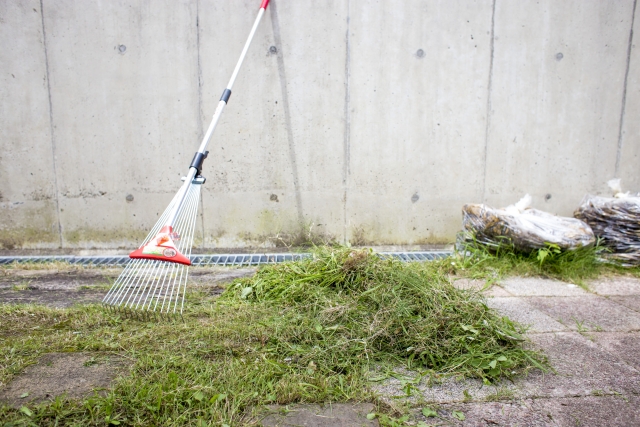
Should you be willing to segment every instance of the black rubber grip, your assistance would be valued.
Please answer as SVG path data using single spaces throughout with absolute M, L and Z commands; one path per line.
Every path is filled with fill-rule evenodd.
M 231 90 L 227 89 L 225 89 L 220 99 L 226 103 L 228 103 L 228 101 L 231 95 Z
M 192 161 L 190 165 L 190 169 L 192 167 L 197 169 L 197 175 L 200 175 L 202 167 L 205 158 L 206 159 L 207 158 L 209 151 L 205 151 L 205 153 L 197 152 L 196 152 Z

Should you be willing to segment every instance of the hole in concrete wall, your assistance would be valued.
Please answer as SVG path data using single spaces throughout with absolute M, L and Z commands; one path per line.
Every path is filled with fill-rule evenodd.
M 416 53 L 416 56 L 420 58 L 424 57 L 425 55 L 425 53 L 423 49 L 418 49 Z
M 277 54 L 277 50 L 276 46 L 270 46 L 269 51 L 270 54 Z
M 118 47 L 118 51 L 121 53 L 125 53 L 126 49 L 126 46 L 124 45 L 119 45 Z
M 556 60 L 559 61 L 563 59 L 563 54 L 560 52 L 556 54 L 555 57 Z
M 412 203 L 416 203 L 419 199 L 419 196 L 417 192 L 413 194 L 411 198 Z
M 549 201 L 552 197 L 552 195 L 551 194 L 547 194 L 545 196 L 544 195 L 545 201 Z
M 272 201 L 279 202 L 278 197 L 276 194 L 271 194 L 270 196 L 270 200 Z
M 132 194 L 128 194 L 126 197 L 126 201 L 130 202 L 134 200 L 134 196 Z

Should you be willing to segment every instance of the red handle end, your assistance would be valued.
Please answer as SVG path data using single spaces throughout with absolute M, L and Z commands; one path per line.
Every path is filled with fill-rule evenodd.
M 265 9 L 265 11 L 268 5 L 270 0 L 263 0 L 261 5 L 260 8 Z

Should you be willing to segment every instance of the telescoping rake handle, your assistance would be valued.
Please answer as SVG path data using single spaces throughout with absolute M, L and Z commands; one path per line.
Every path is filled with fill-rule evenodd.
M 177 218 L 184 207 L 189 190 L 192 185 L 200 185 L 205 181 L 201 174 L 203 162 L 208 155 L 207 146 L 231 95 L 233 86 L 253 38 L 270 0 L 263 0 L 256 19 L 228 84 L 224 91 L 202 142 L 191 163 L 185 180 L 175 198 L 175 203 L 159 233 L 152 239 L 130 254 L 130 258 L 137 259 L 145 259 L 165 261 L 187 265 L 191 264 L 189 258 L 180 253 L 174 242 L 180 238 L 173 230 Z

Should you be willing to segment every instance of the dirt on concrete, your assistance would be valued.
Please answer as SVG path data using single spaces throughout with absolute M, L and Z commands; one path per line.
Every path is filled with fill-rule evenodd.
M 101 301 L 109 287 L 120 273 L 120 269 L 87 269 L 70 267 L 66 269 L 52 269 L 48 270 L 26 269 L 0 269 L 0 303 L 21 304 L 38 304 L 58 308 L 65 308 L 78 304 L 97 303 Z
M 353 404 L 338 404 L 316 405 L 307 404 L 280 406 L 282 405 L 270 405 L 266 407 L 266 411 L 259 421 L 260 425 L 264 427 L 292 427 L 296 426 L 315 427 L 357 427 L 378 426 L 379 424 L 376 419 L 371 420 L 367 419 L 367 414 L 374 412 L 374 405 L 367 403 L 355 403 Z
M 117 377 L 126 373 L 131 363 L 121 355 L 109 353 L 100 353 L 78 352 L 76 353 L 51 353 L 43 355 L 35 365 L 29 366 L 26 370 L 11 381 L 6 388 L 0 390 L 0 401 L 15 407 L 19 407 L 29 403 L 36 403 L 53 400 L 58 396 L 64 396 L 74 399 L 80 398 L 90 395 L 95 391 L 103 391 L 108 388 Z
M 100 303 L 110 287 L 122 271 L 122 268 L 85 268 L 69 266 L 65 269 L 51 269 L 47 270 L 29 269 L 0 269 L 0 303 L 23 304 L 38 304 L 58 308 L 66 308 L 78 304 Z M 258 268 L 234 268 L 213 266 L 215 267 L 192 267 L 189 272 L 189 286 L 203 288 L 214 295 L 220 294 L 224 289 L 224 285 L 238 278 L 252 276 Z
M 26 289 L 51 290 L 75 290 L 95 286 L 107 287 L 115 280 L 122 270 L 113 268 L 107 269 L 102 269 L 76 268 L 70 267 L 67 269 L 50 269 L 46 270 L 34 269 L 0 269 L 0 289 L 5 289 L 22 290 Z

